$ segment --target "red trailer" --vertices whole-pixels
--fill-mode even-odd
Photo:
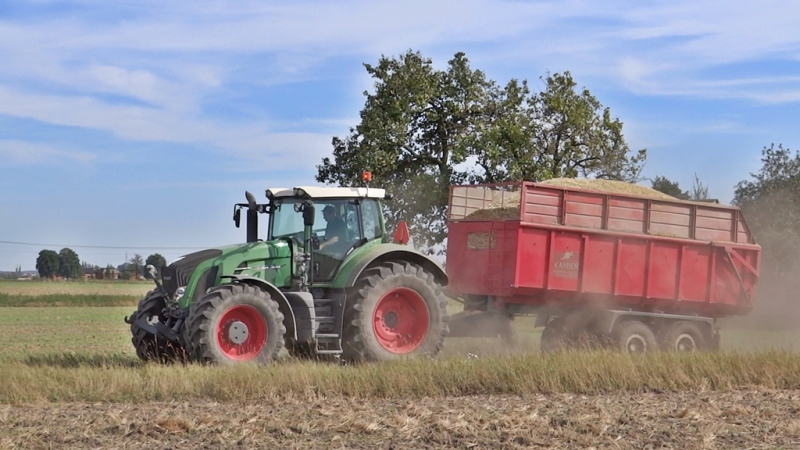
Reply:
[[[544,351],[575,345],[579,341],[612,343],[627,351],[640,351],[657,347],[693,350],[718,346],[715,320],[726,316],[747,314],[751,310],[759,273],[761,248],[756,244],[738,208],[710,203],[682,201],[525,182],[516,184],[461,186],[451,187],[446,269],[450,278],[448,289],[465,302],[465,312],[452,318],[451,336],[475,335],[476,330],[495,328],[485,325],[518,314],[537,314],[537,324],[545,327],[541,343]]]

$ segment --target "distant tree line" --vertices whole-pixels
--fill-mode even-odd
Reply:
[[[146,270],[146,266],[152,264],[158,272],[166,265],[166,259],[161,255],[157,253],[148,256],[146,260],[139,254],[135,254],[129,260],[118,266],[108,265],[104,268],[81,261],[77,253],[69,248],[64,248],[57,252],[47,249],[41,250],[38,255],[36,263],[36,269],[40,277],[46,279],[52,279],[59,277],[66,279],[83,279],[85,273],[89,271],[95,274],[102,274],[102,278],[111,279],[119,278],[125,280],[138,279],[143,277],[150,278]]]

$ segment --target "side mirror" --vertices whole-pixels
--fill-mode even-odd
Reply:
[[[303,214],[304,226],[308,226],[313,227],[315,220],[315,208],[313,204],[308,201],[304,206],[303,210]]]
[[[239,208],[235,208],[234,215],[233,219],[234,219],[235,224],[236,228],[239,228],[240,227],[241,217],[241,209]]]

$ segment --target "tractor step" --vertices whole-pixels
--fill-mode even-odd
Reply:
[[[344,352],[341,350],[322,350],[318,349],[315,353],[322,355],[336,355],[341,354]]]
[[[316,334],[316,338],[319,339],[340,339],[340,336],[337,334]]]
[[[314,305],[317,306],[323,306],[331,304],[336,302],[336,300],[331,298],[315,298],[314,301]]]
[[[319,323],[335,323],[335,319],[334,317],[326,316],[317,316],[316,318],[315,316],[315,321]]]

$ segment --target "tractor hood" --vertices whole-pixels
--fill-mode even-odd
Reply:
[[[290,243],[282,240],[247,243],[205,250],[185,255],[162,269],[162,278],[164,287],[169,297],[174,297],[179,288],[186,287],[186,297],[192,298],[198,281],[213,287],[218,277],[236,275],[259,276],[264,277],[268,268],[285,268],[291,274],[291,267],[286,267],[290,264],[292,251]],[[258,264],[276,260],[288,260],[279,267],[275,264]],[[204,280],[211,277],[215,280]]]

